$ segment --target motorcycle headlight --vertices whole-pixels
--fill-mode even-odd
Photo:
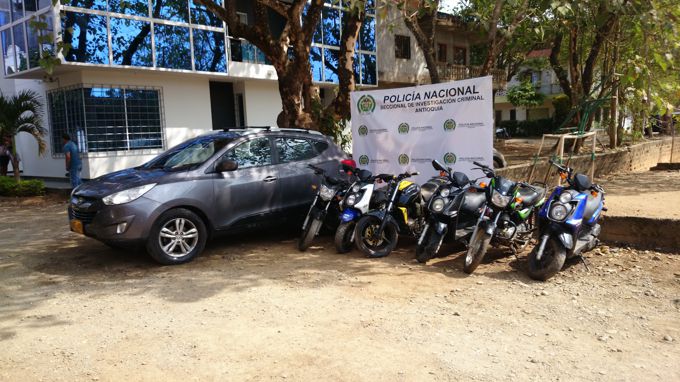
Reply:
[[[329,201],[333,198],[335,194],[335,190],[326,186],[322,184],[320,188],[319,196],[325,201]]]
[[[440,195],[445,198],[449,196],[450,193],[450,189],[446,188],[445,188],[440,191]]]
[[[360,185],[354,185],[352,188],[352,192],[356,193],[360,191],[361,187]]]
[[[357,198],[355,194],[350,194],[345,201],[346,205],[350,207],[355,205],[356,201]]]
[[[565,204],[572,200],[573,198],[572,194],[568,192],[564,192],[559,196],[559,200],[560,202]]]
[[[561,221],[565,220],[568,214],[570,208],[569,208],[565,205],[560,203],[556,203],[551,206],[549,213],[549,216],[552,220],[557,221]]]
[[[436,199],[432,201],[432,203],[431,208],[433,212],[439,212],[443,211],[445,204],[445,203],[444,199],[440,198],[436,198]]]
[[[505,208],[511,200],[511,196],[509,195],[505,196],[494,190],[492,193],[491,202],[496,206],[500,208]]]
[[[124,190],[107,196],[102,199],[103,203],[107,205],[117,205],[131,202],[137,199],[153,188],[157,183],[153,183],[149,184]]]

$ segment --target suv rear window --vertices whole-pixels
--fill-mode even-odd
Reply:
[[[280,162],[285,163],[310,159],[318,156],[320,152],[326,149],[328,145],[322,142],[318,142],[303,138],[299,138],[277,137],[275,140]],[[323,150],[319,150],[318,144],[324,145]]]

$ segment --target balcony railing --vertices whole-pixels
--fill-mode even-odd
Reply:
[[[451,81],[460,80],[478,77],[481,71],[481,66],[472,66],[448,64],[438,64],[439,72],[442,81]],[[506,81],[506,74],[504,69],[492,69],[491,74],[493,77],[493,89],[501,89],[505,87]]]

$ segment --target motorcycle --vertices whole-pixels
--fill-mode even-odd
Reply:
[[[304,251],[310,246],[312,241],[319,232],[332,205],[334,212],[338,207],[338,198],[342,198],[350,183],[346,180],[333,177],[328,175],[324,169],[312,165],[308,165],[321,179],[320,185],[314,185],[311,187],[316,188],[317,192],[303,223],[301,235],[298,244],[298,250]]]
[[[379,209],[388,200],[384,190],[375,189],[375,182],[389,180],[391,175],[382,174],[374,176],[369,170],[356,169],[346,169],[346,171],[355,173],[357,177],[357,181],[353,183],[340,203],[340,207],[342,211],[340,224],[336,231],[334,240],[337,253],[345,253],[349,252],[354,244],[354,237],[356,222],[371,209]]]
[[[382,208],[369,211],[356,222],[355,235],[355,245],[370,258],[386,257],[396,247],[399,234],[419,237],[425,223],[424,205],[443,182],[435,177],[421,187],[414,183],[405,179],[419,174],[418,172],[387,176],[387,182],[386,193],[389,197],[387,201]]]
[[[477,222],[478,217],[487,198],[480,187],[475,186],[476,180],[471,181],[463,172],[453,172],[451,168],[445,168],[439,161],[433,160],[432,165],[442,175],[446,182],[439,190],[437,194],[429,200],[426,225],[416,245],[416,258],[418,262],[424,263],[436,256],[445,238],[450,231],[451,239],[464,241],[469,239]]]
[[[561,178],[567,182],[567,187],[557,187],[550,196],[548,201],[538,213],[538,220],[539,238],[538,243],[530,253],[528,261],[528,274],[532,279],[544,281],[558,273],[562,268],[567,258],[580,257],[583,262],[582,254],[593,249],[598,245],[601,228],[599,222],[605,209],[604,204],[605,191],[601,186],[592,183],[588,176],[574,172],[571,168],[560,165],[551,160],[551,164],[557,167]]]
[[[521,182],[514,182],[501,176],[497,176],[492,168],[477,162],[472,162],[490,179],[490,184],[485,188],[486,201],[470,240],[464,263],[464,271],[469,274],[476,269],[483,259],[490,244],[509,247],[515,255],[529,244],[534,228],[534,213],[545,201],[546,192],[545,188]]]

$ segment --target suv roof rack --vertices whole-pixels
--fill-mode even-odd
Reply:
[[[313,130],[301,128],[281,128],[275,127],[270,130],[277,131],[286,131],[304,133],[319,135],[323,135],[321,132]]]
[[[273,127],[269,126],[239,126],[237,127],[223,127],[222,129],[223,131],[240,130],[249,130],[253,129],[262,130],[269,130]]]

